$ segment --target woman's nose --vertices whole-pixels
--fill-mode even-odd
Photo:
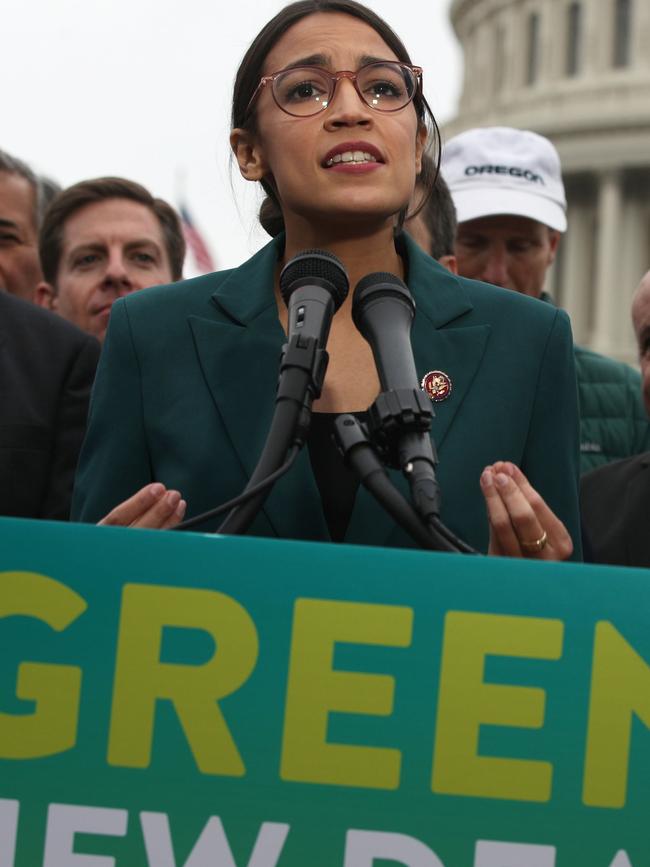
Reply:
[[[348,78],[343,78],[338,81],[327,112],[325,123],[333,127],[362,124],[367,125],[372,123],[372,110],[361,98],[353,81]]]

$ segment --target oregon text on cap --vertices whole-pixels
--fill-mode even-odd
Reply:
[[[476,166],[471,165],[466,168],[464,173],[468,176],[473,176],[479,174],[498,174],[503,175],[505,174],[516,177],[521,177],[532,182],[538,182],[545,186],[543,178],[530,170],[514,166],[510,167],[501,165],[488,165]]]

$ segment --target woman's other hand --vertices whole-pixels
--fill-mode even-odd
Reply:
[[[168,529],[179,523],[183,518],[186,508],[186,501],[182,499],[180,493],[174,490],[168,490],[162,483],[152,483],[144,487],[131,497],[114,508],[111,512],[98,522],[99,525],[105,525],[159,529]]]
[[[488,554],[496,556],[525,557],[543,560],[566,560],[574,550],[572,540],[564,525],[549,507],[537,491],[532,487],[523,473],[517,466],[509,462],[498,462],[485,468],[481,476],[481,488],[485,498],[490,528],[490,538]]]

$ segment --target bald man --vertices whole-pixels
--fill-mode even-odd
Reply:
[[[605,466],[585,475],[581,483],[581,507],[585,545],[585,558],[600,563],[650,567],[650,451]],[[644,276],[635,293],[632,304],[632,319],[638,348],[642,379],[642,393],[646,412],[650,418],[650,270]]]

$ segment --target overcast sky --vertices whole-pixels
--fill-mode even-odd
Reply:
[[[242,55],[261,27],[285,3],[260,0],[18,0],[3,17],[2,36],[3,83],[0,116],[0,147],[30,163],[33,167],[66,185],[85,178],[114,174],[140,181],[155,194],[177,204],[180,178],[190,207],[220,267],[236,266],[268,239],[254,219],[259,200],[252,184],[245,184],[229,166],[228,123],[234,74]],[[448,20],[449,0],[372,0],[371,7],[394,27],[406,45],[414,62],[424,68],[425,93],[440,122],[454,116],[462,78],[460,50]]]

